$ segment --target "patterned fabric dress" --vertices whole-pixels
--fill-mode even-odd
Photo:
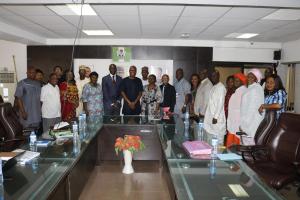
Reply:
[[[92,86],[89,82],[88,84],[84,85],[82,95],[82,101],[85,103],[87,103],[87,107],[89,114],[89,116],[103,115],[104,111],[103,110],[103,99],[102,88],[100,84],[95,85],[97,86]]]
[[[148,106],[148,115],[156,115],[160,113],[156,111],[157,106],[161,103],[162,99],[162,94],[160,88],[157,86],[155,86],[155,88],[150,90],[149,91],[148,86],[147,84],[144,88],[144,91],[141,98],[142,108],[142,114],[145,115],[147,111],[146,110]]]
[[[76,117],[76,108],[78,107],[79,103],[78,90],[76,84],[67,84],[67,82],[63,82],[59,85],[61,100],[61,108],[62,120],[70,122],[71,121]]]
[[[273,94],[269,95],[268,94],[265,98],[265,102],[263,103],[268,104],[273,104],[277,103],[281,105],[281,109],[280,109],[276,111],[276,115],[277,119],[278,119],[281,113],[285,112],[286,103],[287,97],[287,93],[283,90],[279,90]]]

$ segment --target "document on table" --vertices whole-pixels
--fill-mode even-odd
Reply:
[[[223,154],[217,154],[217,157],[221,160],[226,161],[237,160],[241,160],[242,158],[242,157],[234,153],[227,153]]]
[[[18,157],[17,156],[17,161],[21,163],[19,164],[24,164],[29,161],[39,156],[40,154],[39,152],[27,151],[26,150],[23,154]],[[13,152],[21,152],[25,150],[17,149]]]

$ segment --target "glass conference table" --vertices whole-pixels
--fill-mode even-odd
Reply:
[[[58,187],[58,184],[64,176],[70,172],[74,166],[87,150],[94,138],[97,138],[102,127],[115,125],[120,126],[137,125],[141,127],[146,126],[155,126],[157,131],[152,134],[158,134],[163,153],[163,159],[166,164],[163,166],[168,172],[174,192],[178,200],[193,199],[220,199],[224,200],[243,199],[283,199],[277,193],[260,180],[254,172],[242,161],[235,161],[227,162],[213,159],[199,160],[191,159],[182,148],[182,141],[197,139],[195,124],[191,121],[187,130],[181,118],[175,117],[168,120],[150,120],[144,117],[136,116],[119,117],[113,116],[88,118],[86,136],[80,144],[78,153],[73,153],[73,146],[72,141],[63,145],[59,145],[54,142],[48,147],[36,149],[41,153],[38,158],[25,165],[17,164],[4,172],[4,183],[5,199],[47,199],[52,192]],[[30,149],[27,145],[23,149]]]

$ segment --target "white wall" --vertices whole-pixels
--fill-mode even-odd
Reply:
[[[26,77],[27,61],[27,48],[24,44],[0,40],[0,71],[3,71],[5,67],[9,72],[15,72],[13,58],[14,54],[15,58],[16,63],[18,80],[20,80]],[[16,82],[12,83],[4,83],[0,85],[0,93],[3,97],[5,101],[9,101],[7,102],[13,103],[14,99],[14,95],[16,87]],[[5,96],[4,90],[8,90],[8,96]]]
[[[0,40],[0,70],[3,70],[4,66],[5,67],[10,71],[14,71],[13,55],[15,56],[17,71],[18,79],[20,80],[26,77],[27,61],[27,46],[24,44]]]
[[[300,62],[300,40],[295,40],[297,41],[292,41],[284,43],[283,42],[282,49],[282,62],[288,62],[293,63]]]
[[[213,50],[213,61],[237,62],[275,62],[273,59],[273,52],[279,48],[251,48],[247,47],[243,48],[238,47],[214,47]]]

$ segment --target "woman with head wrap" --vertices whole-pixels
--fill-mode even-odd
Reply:
[[[244,94],[242,96],[241,103],[240,124],[241,122],[240,129],[240,130],[246,133],[248,135],[242,136],[242,143],[245,145],[253,145],[254,143],[254,136],[259,125],[263,119],[264,117],[258,110],[260,106],[264,103],[264,92],[262,86],[259,84],[262,77],[262,76],[261,72],[257,69],[253,69],[248,72],[247,76],[248,82],[247,80],[248,85],[246,90]]]
[[[235,133],[239,131],[240,123],[240,112],[241,100],[242,96],[247,88],[246,89],[247,81],[247,77],[242,73],[237,73],[233,75],[234,79],[234,86],[236,89],[229,100],[228,107],[227,129],[228,133],[227,132],[226,146],[229,147],[232,145],[236,145],[241,143],[240,142],[239,136],[235,135],[237,134]]]

